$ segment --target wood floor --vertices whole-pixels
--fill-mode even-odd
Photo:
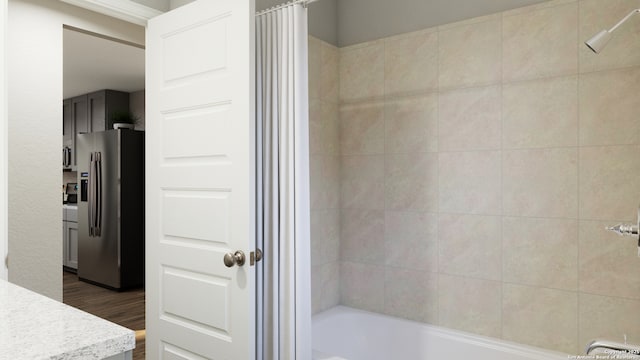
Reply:
[[[139,289],[119,292],[109,290],[83,282],[79,281],[76,274],[64,272],[63,279],[63,302],[68,305],[75,307],[89,313],[133,330],[141,330],[145,328],[145,294],[143,289]],[[142,341],[137,343],[133,356],[134,360],[145,360],[145,343]]]

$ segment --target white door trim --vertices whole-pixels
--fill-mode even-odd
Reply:
[[[7,103],[7,90],[8,86],[6,60],[7,12],[7,0],[0,0],[0,84],[0,119],[1,123],[0,128],[0,279],[8,280],[8,270],[5,264],[5,259],[8,253],[8,238],[7,217],[8,209],[7,194],[8,180],[7,174],[8,152],[8,130],[7,126],[8,120]]]
[[[60,1],[97,12],[105,15],[143,26],[146,26],[148,20],[163,13],[163,12],[137,3],[129,0],[60,0]]]

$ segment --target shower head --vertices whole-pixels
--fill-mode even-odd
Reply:
[[[585,45],[595,53],[597,54],[601,52],[610,40],[612,37],[613,32],[635,14],[640,13],[640,9],[635,9],[626,16],[621,20],[614,26],[609,30],[603,30],[585,42]]]
[[[590,39],[585,42],[585,45],[596,54],[599,54],[602,50],[607,44],[612,37],[611,32],[607,30],[603,30],[597,34]]]

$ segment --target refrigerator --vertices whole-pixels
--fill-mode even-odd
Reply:
[[[144,285],[144,226],[145,222],[144,211],[144,132],[125,129],[118,129],[77,135],[77,165],[80,190],[78,201],[78,268],[77,273],[80,280],[116,290],[138,287]]]

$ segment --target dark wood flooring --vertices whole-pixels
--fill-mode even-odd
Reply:
[[[79,281],[77,275],[65,271],[63,277],[63,301],[64,303],[125,327],[134,330],[141,330],[145,328],[145,294],[143,289],[138,289],[120,292],[105,289],[94,285]],[[133,360],[145,360],[145,345],[144,340],[137,342],[133,355]]]

